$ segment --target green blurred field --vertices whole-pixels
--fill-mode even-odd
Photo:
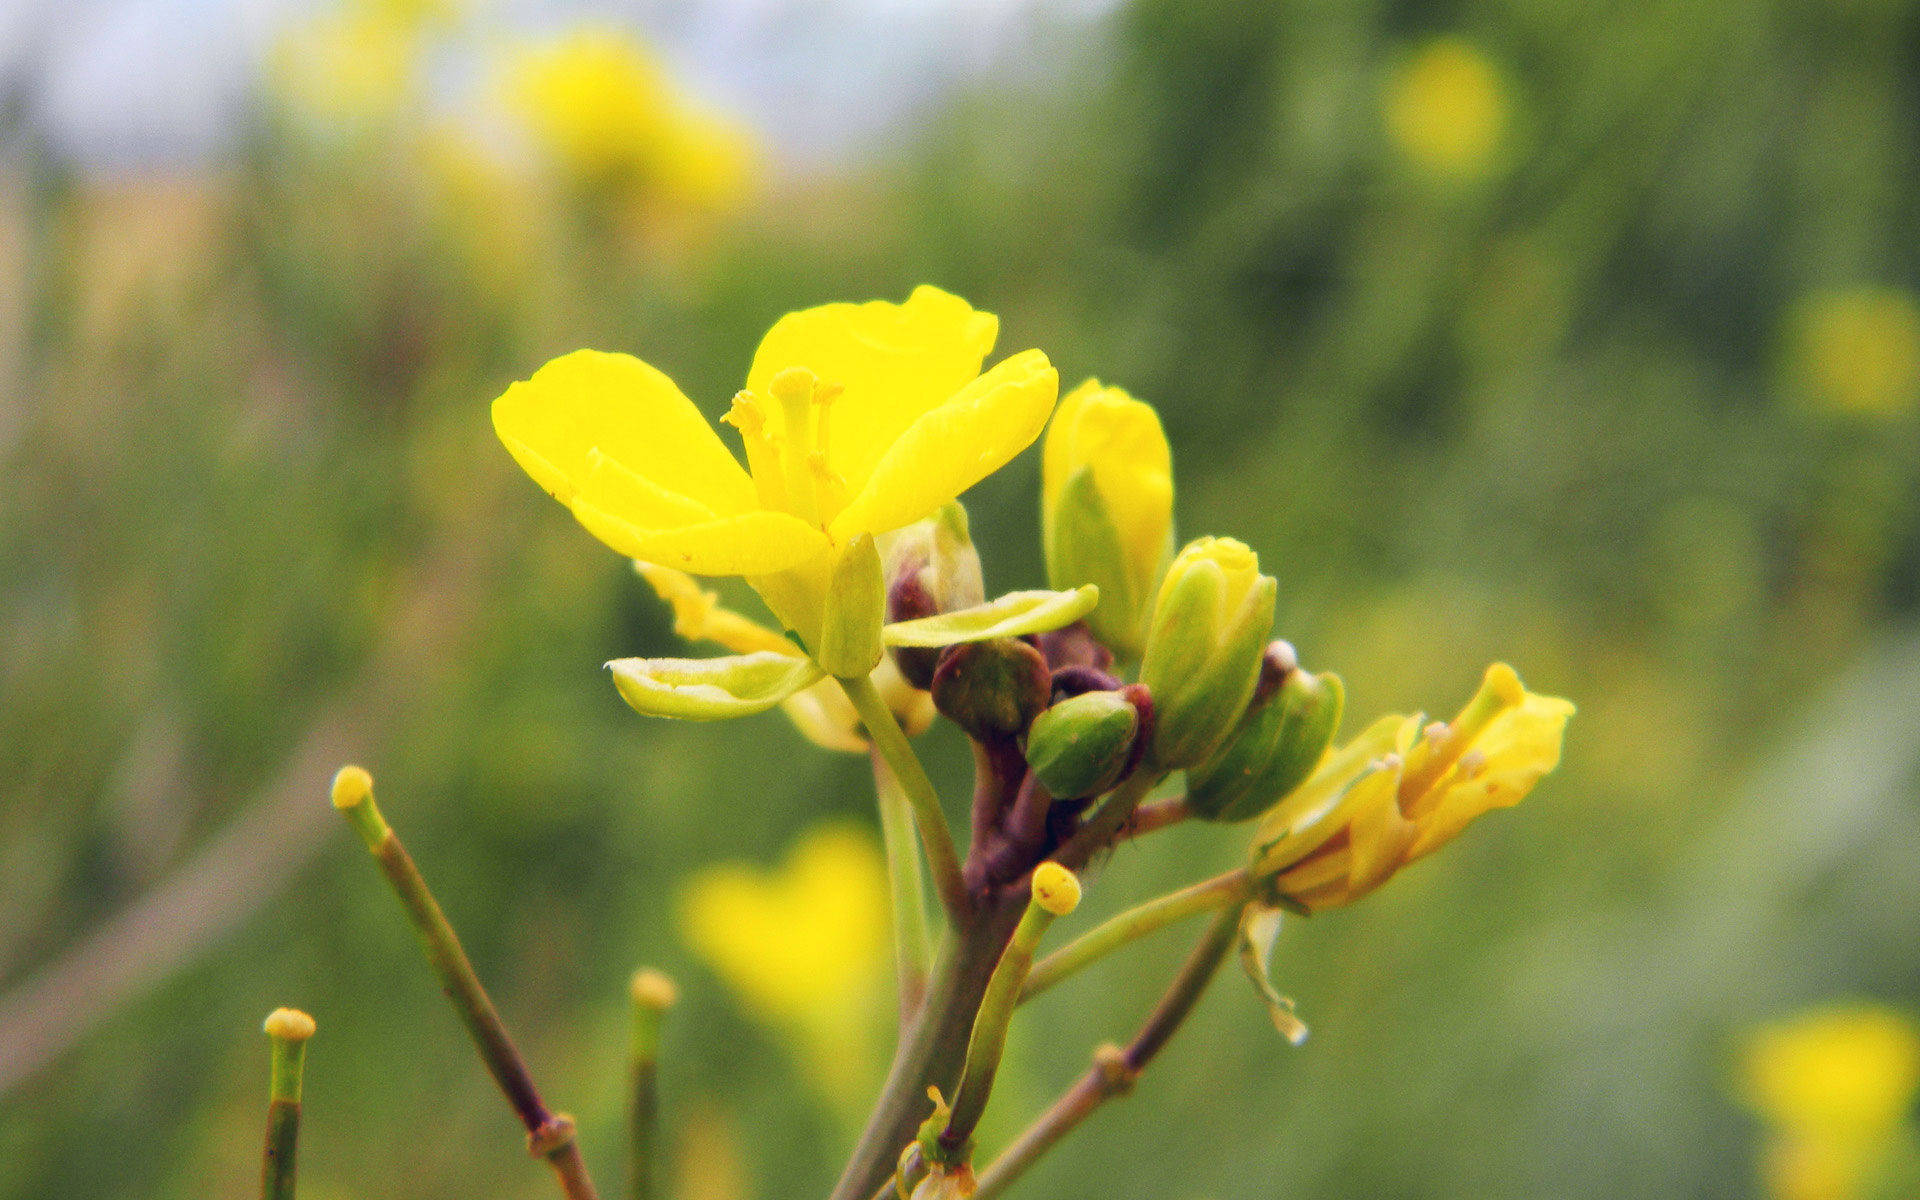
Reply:
[[[1907,0],[1581,4],[1146,3],[1119,12],[1071,61],[952,97],[856,170],[770,173],[723,213],[638,212],[593,189],[510,198],[429,166],[413,116],[331,137],[265,110],[232,160],[188,176],[94,178],[10,130],[1,163],[0,394],[0,1197],[244,1197],[256,1187],[266,1011],[285,1002],[314,1012],[302,1193],[318,1199],[548,1195],[375,873],[322,798],[335,765],[364,761],[557,1105],[575,1113],[603,1188],[616,1188],[626,975],[653,962],[682,981],[663,1074],[669,1122],[693,1149],[685,1199],[824,1195],[851,1131],[788,1045],[686,949],[674,922],[678,881],[714,860],[770,862],[828,817],[873,823],[864,762],[815,750],[775,716],[722,727],[644,723],[621,704],[599,664],[679,646],[645,585],[524,479],[491,435],[486,403],[553,355],[585,345],[640,353],[717,416],[767,325],[790,308],[942,285],[1003,318],[1000,352],[1042,346],[1071,383],[1093,373],[1159,406],[1174,444],[1180,533],[1240,536],[1281,580],[1280,633],[1349,682],[1349,731],[1390,708],[1451,709],[1496,657],[1579,706],[1559,775],[1366,903],[1291,926],[1277,968],[1315,1036],[1289,1049],[1231,971],[1132,1099],[1103,1113],[1015,1194],[1119,1198],[1756,1196],[1756,1129],[1731,1084],[1735,1047],[1754,1022],[1834,998],[1920,1001],[1920,309],[1920,8]],[[995,1146],[1083,1067],[1094,1040],[1128,1035],[1186,945],[1171,933],[1062,986],[1024,1017],[982,1141]],[[1032,453],[967,497],[992,591],[1042,585]],[[1233,862],[1239,833],[1185,827],[1109,863],[1075,925]],[[1493,73],[1492,97],[1437,91],[1438,158],[1390,124],[1412,61],[1438,37],[1459,38]],[[946,730],[927,749],[950,796],[963,794],[966,748]],[[1490,119],[1483,146],[1448,139]]]

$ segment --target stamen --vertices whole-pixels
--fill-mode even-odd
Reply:
[[[720,419],[740,430],[747,456],[749,469],[761,505],[767,509],[783,510],[787,507],[778,441],[767,431],[767,415],[758,398],[751,392],[743,390],[734,395],[731,410]]]

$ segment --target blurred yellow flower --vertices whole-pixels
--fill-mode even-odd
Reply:
[[[1769,1121],[1784,1127],[1883,1134],[1905,1122],[1920,1086],[1920,1030],[1908,1017],[1883,1007],[1862,1004],[1811,1011],[1757,1030],[1747,1044],[1743,1071],[1745,1095],[1753,1107]]]
[[[738,203],[745,194],[755,158],[752,139],[743,127],[695,106],[671,85],[663,66],[650,48],[626,30],[595,25],[576,29],[558,40],[516,48],[505,66],[505,98],[541,152],[565,176],[585,186],[643,190],[674,205],[722,210]]]
[[[1449,37],[1432,41],[1401,66],[1388,83],[1384,100],[1384,117],[1389,137],[1400,152],[1429,171],[1460,177],[1479,176],[1491,166],[1505,136],[1509,120],[1508,89],[1499,71],[1486,55],[1464,39]]]
[[[699,411],[663,373],[631,356],[582,350],[554,360],[498,398],[492,409],[496,433],[523,468],[598,538],[627,557],[702,575],[743,575],[811,654],[818,652],[835,563],[851,542],[919,521],[1004,464],[1037,437],[1053,407],[1058,379],[1044,354],[1032,349],[979,372],[997,333],[997,319],[934,287],[921,287],[904,303],[830,304],[786,315],[764,337],[727,420],[740,431],[751,472],[743,470]]]
[[[1480,689],[1453,721],[1421,727],[1420,716],[1384,716],[1346,745],[1331,752],[1312,777],[1262,821],[1256,836],[1255,871],[1272,879],[1279,895],[1313,911],[1349,904],[1376,889],[1404,867],[1443,847],[1486,811],[1517,804],[1559,761],[1565,724],[1575,710],[1570,701],[1527,692],[1510,666],[1496,663],[1487,670]]]
[[[418,23],[381,8],[353,7],[320,15],[291,29],[278,42],[270,59],[270,83],[277,98],[294,112],[321,125],[355,127],[379,124],[391,119],[413,100],[420,43]]]
[[[882,1010],[890,964],[888,887],[884,859],[873,837],[857,827],[835,824],[811,831],[795,844],[784,866],[769,872],[745,863],[721,864],[696,873],[685,885],[679,903],[680,923],[691,947],[738,993],[754,1013],[797,1038],[797,1048],[834,1099],[854,1100],[874,1057],[875,1016]]]
[[[1745,1049],[1741,1082],[1746,1100],[1771,1126],[1763,1170],[1770,1193],[1780,1200],[1861,1200],[1874,1194],[1874,1185],[1898,1145],[1920,1085],[1920,1030],[1910,1018],[1880,1006],[1860,1004],[1810,1011],[1755,1031]]]
[[[1789,345],[1790,367],[1811,401],[1847,412],[1887,414],[1913,407],[1920,399],[1920,302],[1911,291],[1899,288],[1867,286],[1816,293],[1803,299],[1790,318]]]

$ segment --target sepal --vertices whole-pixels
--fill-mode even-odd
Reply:
[[[811,660],[765,651],[749,654],[707,659],[631,658],[614,660],[606,664],[622,697],[636,711],[644,715],[693,720],[719,720],[756,714],[772,708],[825,676],[820,667]]]
[[[986,603],[961,610],[890,624],[882,631],[886,645],[896,647],[937,647],[1049,632],[1070,625],[1092,611],[1099,601],[1099,589],[1091,584],[1068,591],[1031,590],[1008,593]]]
[[[1239,959],[1244,970],[1267,1009],[1277,1029],[1294,1046],[1302,1045],[1308,1035],[1308,1028],[1296,1014],[1294,1001],[1278,991],[1271,979],[1270,970],[1272,951],[1283,922],[1284,909],[1255,903],[1243,909],[1239,934]]]

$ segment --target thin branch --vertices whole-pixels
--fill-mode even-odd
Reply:
[[[939,796],[897,720],[869,677],[841,678],[840,683],[861,720],[876,751],[884,758],[911,804],[931,872],[950,921],[958,924],[970,907],[955,846]]]
[[[1249,872],[1243,867],[1162,896],[1119,914],[1039,962],[1028,975],[1019,1000],[1024,1003],[1082,968],[1140,938],[1196,914],[1243,902],[1250,897],[1253,885]]]
[[[1139,1075],[1183,1023],[1216,974],[1238,934],[1239,909],[1229,907],[1219,913],[1135,1038],[1124,1050],[1109,1046],[1096,1053],[1094,1065],[994,1161],[979,1177],[973,1200],[994,1200],[1037,1160],[1108,1100],[1130,1092]]]

